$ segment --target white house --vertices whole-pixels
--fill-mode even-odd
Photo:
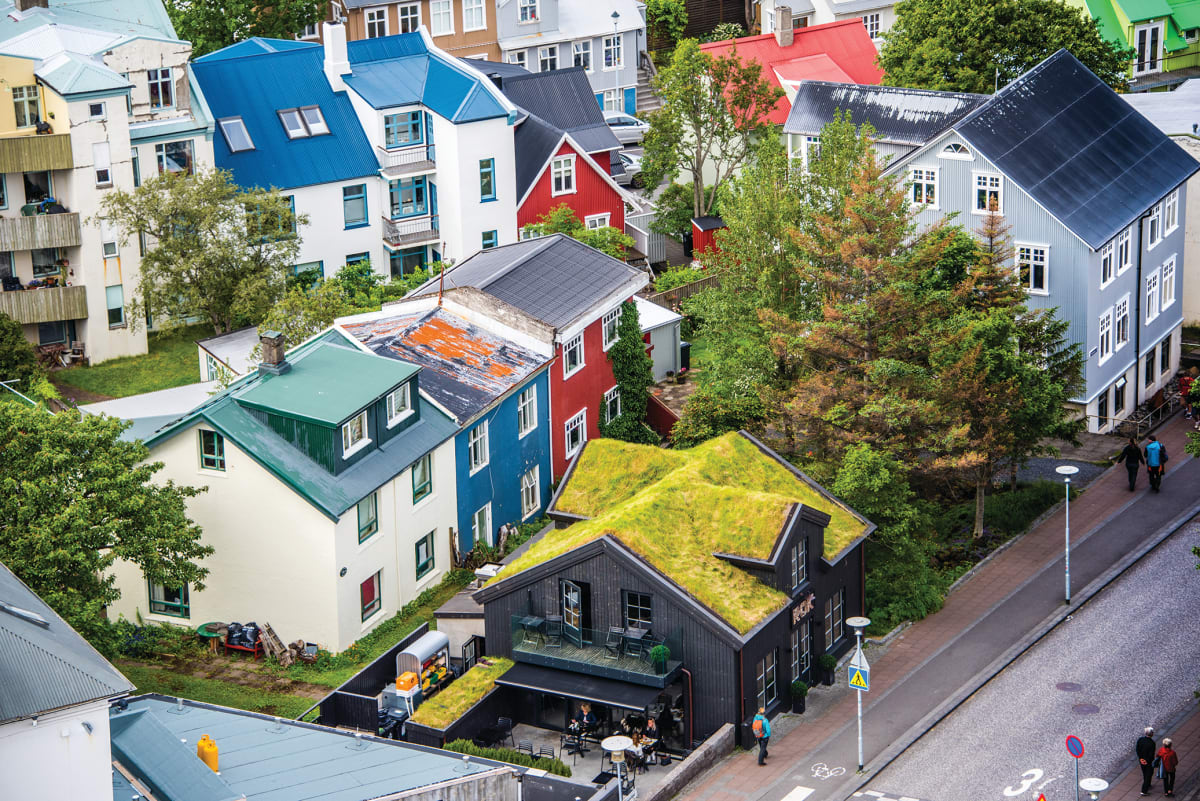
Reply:
[[[882,35],[890,30],[896,19],[895,4],[892,0],[757,0],[756,4],[761,34],[772,33],[787,24],[796,29],[832,22],[858,18],[862,20],[869,36],[878,48],[882,46],[883,40]]]

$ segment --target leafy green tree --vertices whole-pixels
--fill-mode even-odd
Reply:
[[[53,415],[40,408],[0,403],[0,497],[0,559],[84,636],[96,641],[104,629],[103,608],[121,597],[111,569],[118,560],[134,563],[151,581],[171,586],[187,584],[198,591],[208,571],[198,563],[214,551],[200,542],[201,529],[187,517],[186,501],[204,490],[153,480],[163,463],[147,461],[150,453],[144,445],[119,439],[127,422],[105,416],[64,413]]]
[[[664,42],[669,47],[675,46],[687,26],[688,18],[685,0],[646,0],[646,21],[652,37],[660,42]]]
[[[293,214],[290,201],[276,191],[238,188],[227,171],[208,170],[189,175],[168,172],[148,179],[132,191],[117,189],[104,194],[98,218],[117,229],[126,243],[131,236],[145,235],[151,239],[142,260],[136,293],[129,301],[128,317],[135,325],[150,312],[164,324],[177,323],[196,315],[209,321],[216,334],[229,333],[242,321],[259,321],[282,293],[300,247],[297,226],[307,224],[307,216]]]
[[[620,412],[614,419],[604,420],[607,413],[605,406],[600,423],[600,429],[602,436],[635,443],[656,444],[660,438],[645,422],[650,387],[654,382],[651,358],[647,355],[636,304],[630,300],[622,304],[617,327],[617,339],[608,350],[607,357],[612,366],[620,404]]]
[[[663,68],[654,79],[655,93],[662,99],[663,107],[649,116],[651,128],[645,138],[642,174],[647,186],[657,186],[665,178],[674,181],[682,171],[692,186],[693,217],[710,214],[712,203],[705,191],[705,175],[712,176],[711,184],[718,188],[749,159],[755,142],[761,137],[775,134],[767,117],[784,94],[762,76],[761,66],[755,61],[743,62],[736,52],[715,58],[702,52],[695,39],[683,39],[676,48],[669,65]]]
[[[706,35],[700,39],[704,43],[726,41],[728,40],[742,38],[748,35],[747,29],[740,24],[732,22],[722,22],[717,25]]]
[[[180,38],[192,42],[192,54],[194,58],[253,37],[292,39],[309,25],[315,25],[326,19],[328,0],[276,0],[268,5],[242,0],[219,3],[214,0],[167,0],[166,9]]]
[[[586,227],[573,210],[565,202],[552,208],[547,214],[541,215],[539,222],[527,224],[523,230],[538,236],[561,233],[576,239],[617,259],[624,259],[627,250],[635,244],[633,238],[614,227],[608,226],[592,229]]]
[[[694,216],[694,203],[692,186],[676,183],[668,183],[655,200],[656,214],[650,225],[652,231],[681,240],[692,231],[691,221]],[[705,201],[709,208],[709,213],[719,216],[721,212],[720,202],[716,195],[715,187],[710,185],[705,188]]]
[[[949,91],[991,93],[997,84],[1002,87],[1064,47],[1103,80],[1117,91],[1127,90],[1127,76],[1133,51],[1104,39],[1095,20],[1075,6],[1061,0],[908,0],[896,6],[897,19],[887,34],[878,59],[889,85]]]
[[[18,392],[36,400],[58,395],[49,382],[45,371],[40,364],[32,344],[25,339],[21,325],[6,314],[0,312],[0,380]],[[15,397],[6,391],[0,389],[0,400],[6,400]]]

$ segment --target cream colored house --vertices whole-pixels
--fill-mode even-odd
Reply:
[[[0,17],[0,109],[0,276],[4,281],[0,310],[22,322],[27,339],[40,346],[79,343],[91,362],[146,352],[146,325],[133,326],[126,309],[137,284],[142,251],[137,240],[122,246],[120,232],[101,227],[94,219],[103,195],[115,188],[130,190],[155,172],[192,170],[212,163],[212,119],[188,66],[192,46],[178,38],[159,0],[102,1],[87,7],[51,4],[44,0],[18,0],[6,17]]]
[[[264,365],[206,403],[145,439],[153,459],[165,463],[160,478],[209,489],[189,502],[188,512],[216,553],[204,562],[210,571],[204,591],[149,584],[135,566],[123,563],[116,572],[122,597],[109,614],[193,626],[212,621],[269,623],[284,641],[304,639],[336,652],[344,649],[441,579],[451,565],[450,543],[456,524],[454,420],[420,390],[420,368],[376,355],[332,329],[283,355],[279,340],[264,342]]]

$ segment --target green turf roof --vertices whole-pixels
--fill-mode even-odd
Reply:
[[[238,395],[243,404],[326,425],[337,425],[416,373],[419,369],[411,364],[366,353],[353,348],[322,342],[316,346],[294,355],[288,354],[294,368],[281,375],[266,374],[253,386]]]
[[[730,433],[689,450],[667,450],[604,439],[589,442],[557,501],[556,510],[589,518],[562,530],[551,532],[498,574],[498,581],[568,552],[607,533],[620,541],[743,634],[787,603],[787,596],[712,554],[716,552],[768,560],[793,502],[827,513],[832,519],[825,533],[823,555],[830,560],[867,531],[868,523],[806,482],[741,435]]]

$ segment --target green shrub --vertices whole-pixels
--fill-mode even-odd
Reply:
[[[833,655],[826,653],[820,655],[817,660],[818,667],[821,671],[828,672],[835,670],[837,665],[837,660]]]
[[[741,24],[730,22],[722,22],[715,27],[712,31],[701,39],[702,42],[717,42],[740,38],[747,36],[748,34],[745,28]]]
[[[804,698],[807,696],[809,689],[809,685],[803,681],[797,679],[792,682],[790,686],[790,696],[795,699],[800,698]]]
[[[662,292],[698,281],[705,277],[704,271],[690,266],[671,267],[658,276],[655,282],[655,291]]]
[[[521,766],[541,769],[555,775],[570,778],[572,774],[570,767],[558,759],[540,758],[532,758],[527,754],[508,748],[482,748],[467,740],[460,739],[445,744],[444,749],[450,751]]]
[[[647,0],[646,5],[647,25],[650,29],[651,35],[660,40],[664,40],[672,47],[677,43],[687,25],[688,16],[684,0]]]
[[[1019,486],[1015,491],[998,492],[988,496],[985,501],[984,526],[988,535],[1006,535],[1010,537],[1022,532],[1041,514],[1064,497],[1062,485],[1049,481],[1039,481],[1032,484]],[[974,520],[974,499],[951,507],[940,515],[935,524],[943,539],[950,539],[969,534]]]
[[[908,538],[883,542],[872,539],[866,543],[866,559],[870,567],[867,572],[865,589],[867,616],[873,621],[867,632],[872,635],[884,634],[903,622],[920,620],[942,608],[945,593],[952,581],[950,577],[933,566],[936,543]]]

